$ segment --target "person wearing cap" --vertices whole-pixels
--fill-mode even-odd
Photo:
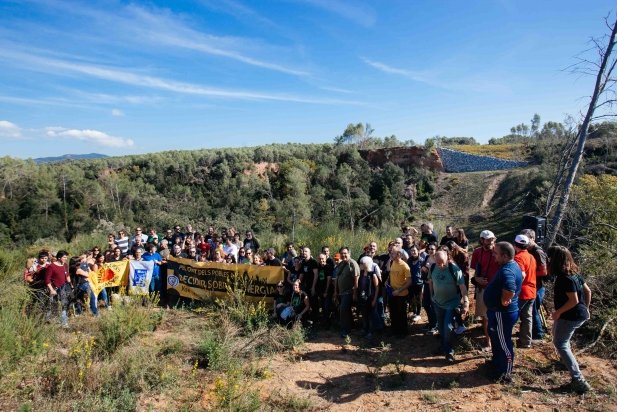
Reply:
[[[488,328],[491,341],[492,357],[492,364],[494,368],[494,377],[498,383],[508,384],[512,382],[512,373],[514,358],[514,352],[512,338],[512,330],[518,318],[519,308],[518,303],[522,282],[522,271],[514,260],[515,250],[509,242],[498,242],[493,249],[494,259],[500,267],[492,279],[486,286],[483,297],[487,310]]]
[[[492,231],[488,230],[483,230],[480,234],[480,246],[473,251],[470,265],[470,269],[474,270],[474,277],[470,279],[475,288],[475,298],[476,306],[475,315],[482,318],[485,337],[485,348],[490,348],[491,342],[488,330],[487,310],[483,298],[484,289],[493,278],[499,269],[499,265],[495,259],[493,254],[496,238]]]
[[[536,262],[534,257],[527,251],[530,241],[527,236],[518,234],[515,238],[514,247],[516,252],[514,259],[522,271],[523,281],[519,298],[519,317],[520,323],[519,338],[517,347],[524,348],[530,348],[532,341],[532,315],[534,303],[536,295]]]
[[[545,288],[544,284],[550,279],[547,275],[547,257],[546,253],[535,241],[535,231],[532,229],[525,229],[520,232],[529,238],[529,245],[527,249],[529,253],[533,256],[536,262],[536,296],[534,302],[532,313],[533,318],[532,327],[532,340],[541,340],[544,338],[545,330],[541,315],[541,308],[545,293]]]

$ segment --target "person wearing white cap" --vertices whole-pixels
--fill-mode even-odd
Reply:
[[[518,347],[523,348],[530,348],[532,341],[532,332],[533,308],[536,295],[536,263],[535,259],[527,250],[530,244],[530,240],[527,236],[519,234],[515,237],[514,246],[516,252],[514,259],[522,271],[523,281],[519,298],[519,317],[520,323]]]
[[[476,308],[475,315],[482,318],[485,337],[485,348],[490,349],[491,343],[488,331],[487,309],[484,303],[483,295],[485,286],[491,281],[498,270],[499,266],[493,255],[493,250],[495,246],[496,237],[492,231],[488,230],[483,230],[480,234],[480,246],[474,250],[471,260],[470,269],[474,271],[474,277],[470,280],[475,287],[475,294]]]

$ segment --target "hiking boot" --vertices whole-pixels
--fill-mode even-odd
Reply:
[[[573,380],[570,384],[570,388],[576,392],[576,393],[581,394],[585,393],[591,390],[592,388],[590,384],[583,379],[576,379],[578,380]]]
[[[453,363],[455,362],[455,358],[453,354],[450,353],[446,355],[445,358],[448,363]]]

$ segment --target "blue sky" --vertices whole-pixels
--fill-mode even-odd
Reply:
[[[106,1],[0,0],[0,154],[23,158],[94,152],[116,155],[199,148],[254,146],[261,144],[295,142],[313,143],[330,142],[350,123],[369,122],[378,136],[396,135],[399,139],[420,142],[435,135],[475,137],[480,142],[507,134],[511,126],[529,121],[535,112],[544,120],[562,121],[567,114],[577,116],[585,107],[595,79],[571,74],[563,69],[576,62],[575,57],[589,46],[589,38],[606,34],[603,18],[616,11],[614,1],[532,1],[516,0],[452,1],[378,0],[258,0]]]

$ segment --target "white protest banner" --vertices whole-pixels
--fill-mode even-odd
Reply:
[[[131,260],[130,263],[128,289],[129,294],[147,294],[149,290],[149,285],[151,281],[154,267],[154,261],[139,261]]]

